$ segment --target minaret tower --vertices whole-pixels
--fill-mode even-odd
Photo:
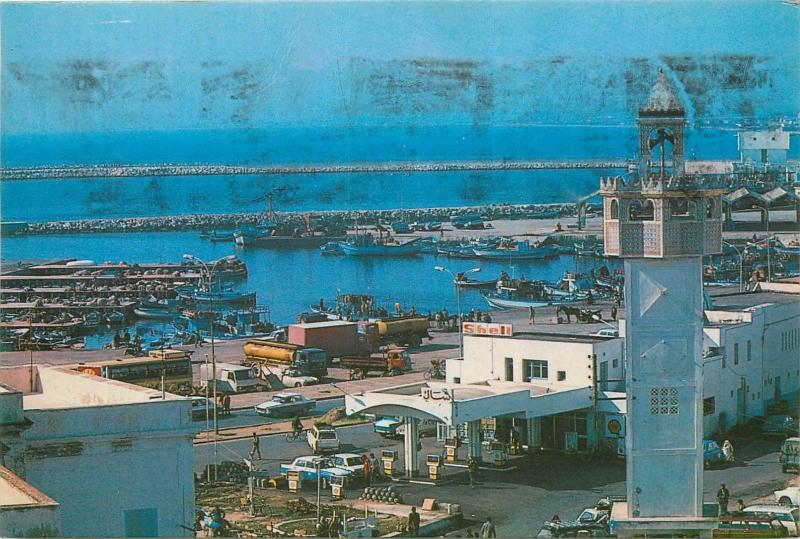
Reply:
[[[655,83],[646,103],[639,111],[639,176],[601,178],[601,194],[604,199],[604,229],[605,255],[623,257],[625,274],[627,431],[626,440],[627,474],[627,517],[633,521],[657,520],[661,517],[702,518],[703,487],[702,362],[703,299],[701,275],[702,255],[721,253],[720,188],[696,177],[686,175],[684,164],[684,112],[662,71]]]

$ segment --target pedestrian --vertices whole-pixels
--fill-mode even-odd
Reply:
[[[382,473],[379,459],[373,454],[375,453],[370,453],[369,457],[371,461],[371,467],[374,479],[378,480]]]
[[[474,488],[476,481],[477,474],[478,470],[478,465],[477,460],[473,457],[469,457],[467,464],[467,468],[470,487]]]
[[[364,486],[368,487],[371,485],[372,471],[372,463],[369,457],[364,456],[363,459]]]
[[[492,517],[487,517],[480,530],[480,538],[496,538],[496,530],[491,518]]]
[[[719,508],[719,517],[728,513],[727,507],[730,496],[729,491],[725,485],[726,484],[722,484],[716,494]]]
[[[535,310],[533,306],[530,306],[529,309],[529,324],[534,324],[535,320]]]
[[[617,309],[616,305],[612,305],[611,310],[611,316],[612,320],[616,321],[617,317]]]
[[[255,455],[257,454],[259,460],[262,460],[262,457],[260,449],[260,439],[256,432],[253,432],[252,437],[252,446],[250,452],[250,461],[254,460]]]
[[[226,394],[224,396],[224,412],[226,416],[229,416],[231,412],[231,399],[230,395]]]
[[[722,447],[722,451],[726,462],[733,463],[735,459],[733,447],[729,440],[725,440]]]
[[[419,537],[420,519],[420,514],[416,511],[416,507],[412,505],[411,511],[408,516],[407,529],[409,533],[412,537]]]

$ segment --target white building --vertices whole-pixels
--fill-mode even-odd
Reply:
[[[788,151],[790,147],[790,134],[781,128],[773,130],[745,131],[738,133],[738,146],[740,153],[742,162],[758,164],[765,164],[772,163],[777,164],[786,163]]]
[[[190,536],[194,513],[193,438],[196,432],[191,420],[189,399],[167,394],[163,400],[161,392],[56,367],[35,366],[1,368],[0,376],[0,463],[27,483],[60,505],[60,531],[62,535],[99,537]]]

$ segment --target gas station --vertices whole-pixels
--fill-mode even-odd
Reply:
[[[431,420],[448,427],[447,432],[456,433],[459,426],[465,430],[467,454],[459,454],[460,436],[452,435],[445,437],[445,455],[427,455],[425,459],[428,476],[433,482],[441,479],[441,466],[474,458],[479,462],[483,461],[483,447],[481,433],[488,421],[499,419],[518,421],[525,426],[524,432],[519,432],[521,444],[531,447],[541,447],[542,418],[559,414],[584,410],[591,415],[598,411],[616,412],[614,401],[602,400],[594,407],[592,386],[557,389],[551,386],[510,383],[496,380],[470,384],[456,384],[441,382],[419,382],[345,397],[346,413],[400,417],[405,424],[402,471],[400,476],[410,480],[417,476],[420,465],[419,449],[419,421]],[[490,441],[491,464],[502,467],[507,464],[508,445],[504,440]],[[400,458],[395,451],[387,450],[381,454],[385,475],[395,476],[394,464]],[[590,444],[594,442],[596,432],[591,428],[587,435]],[[618,394],[609,392],[608,397]]]

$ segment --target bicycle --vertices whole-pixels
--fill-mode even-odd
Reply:
[[[302,430],[298,431],[293,431],[286,434],[285,438],[287,442],[294,442],[300,440],[304,432],[305,431]]]

